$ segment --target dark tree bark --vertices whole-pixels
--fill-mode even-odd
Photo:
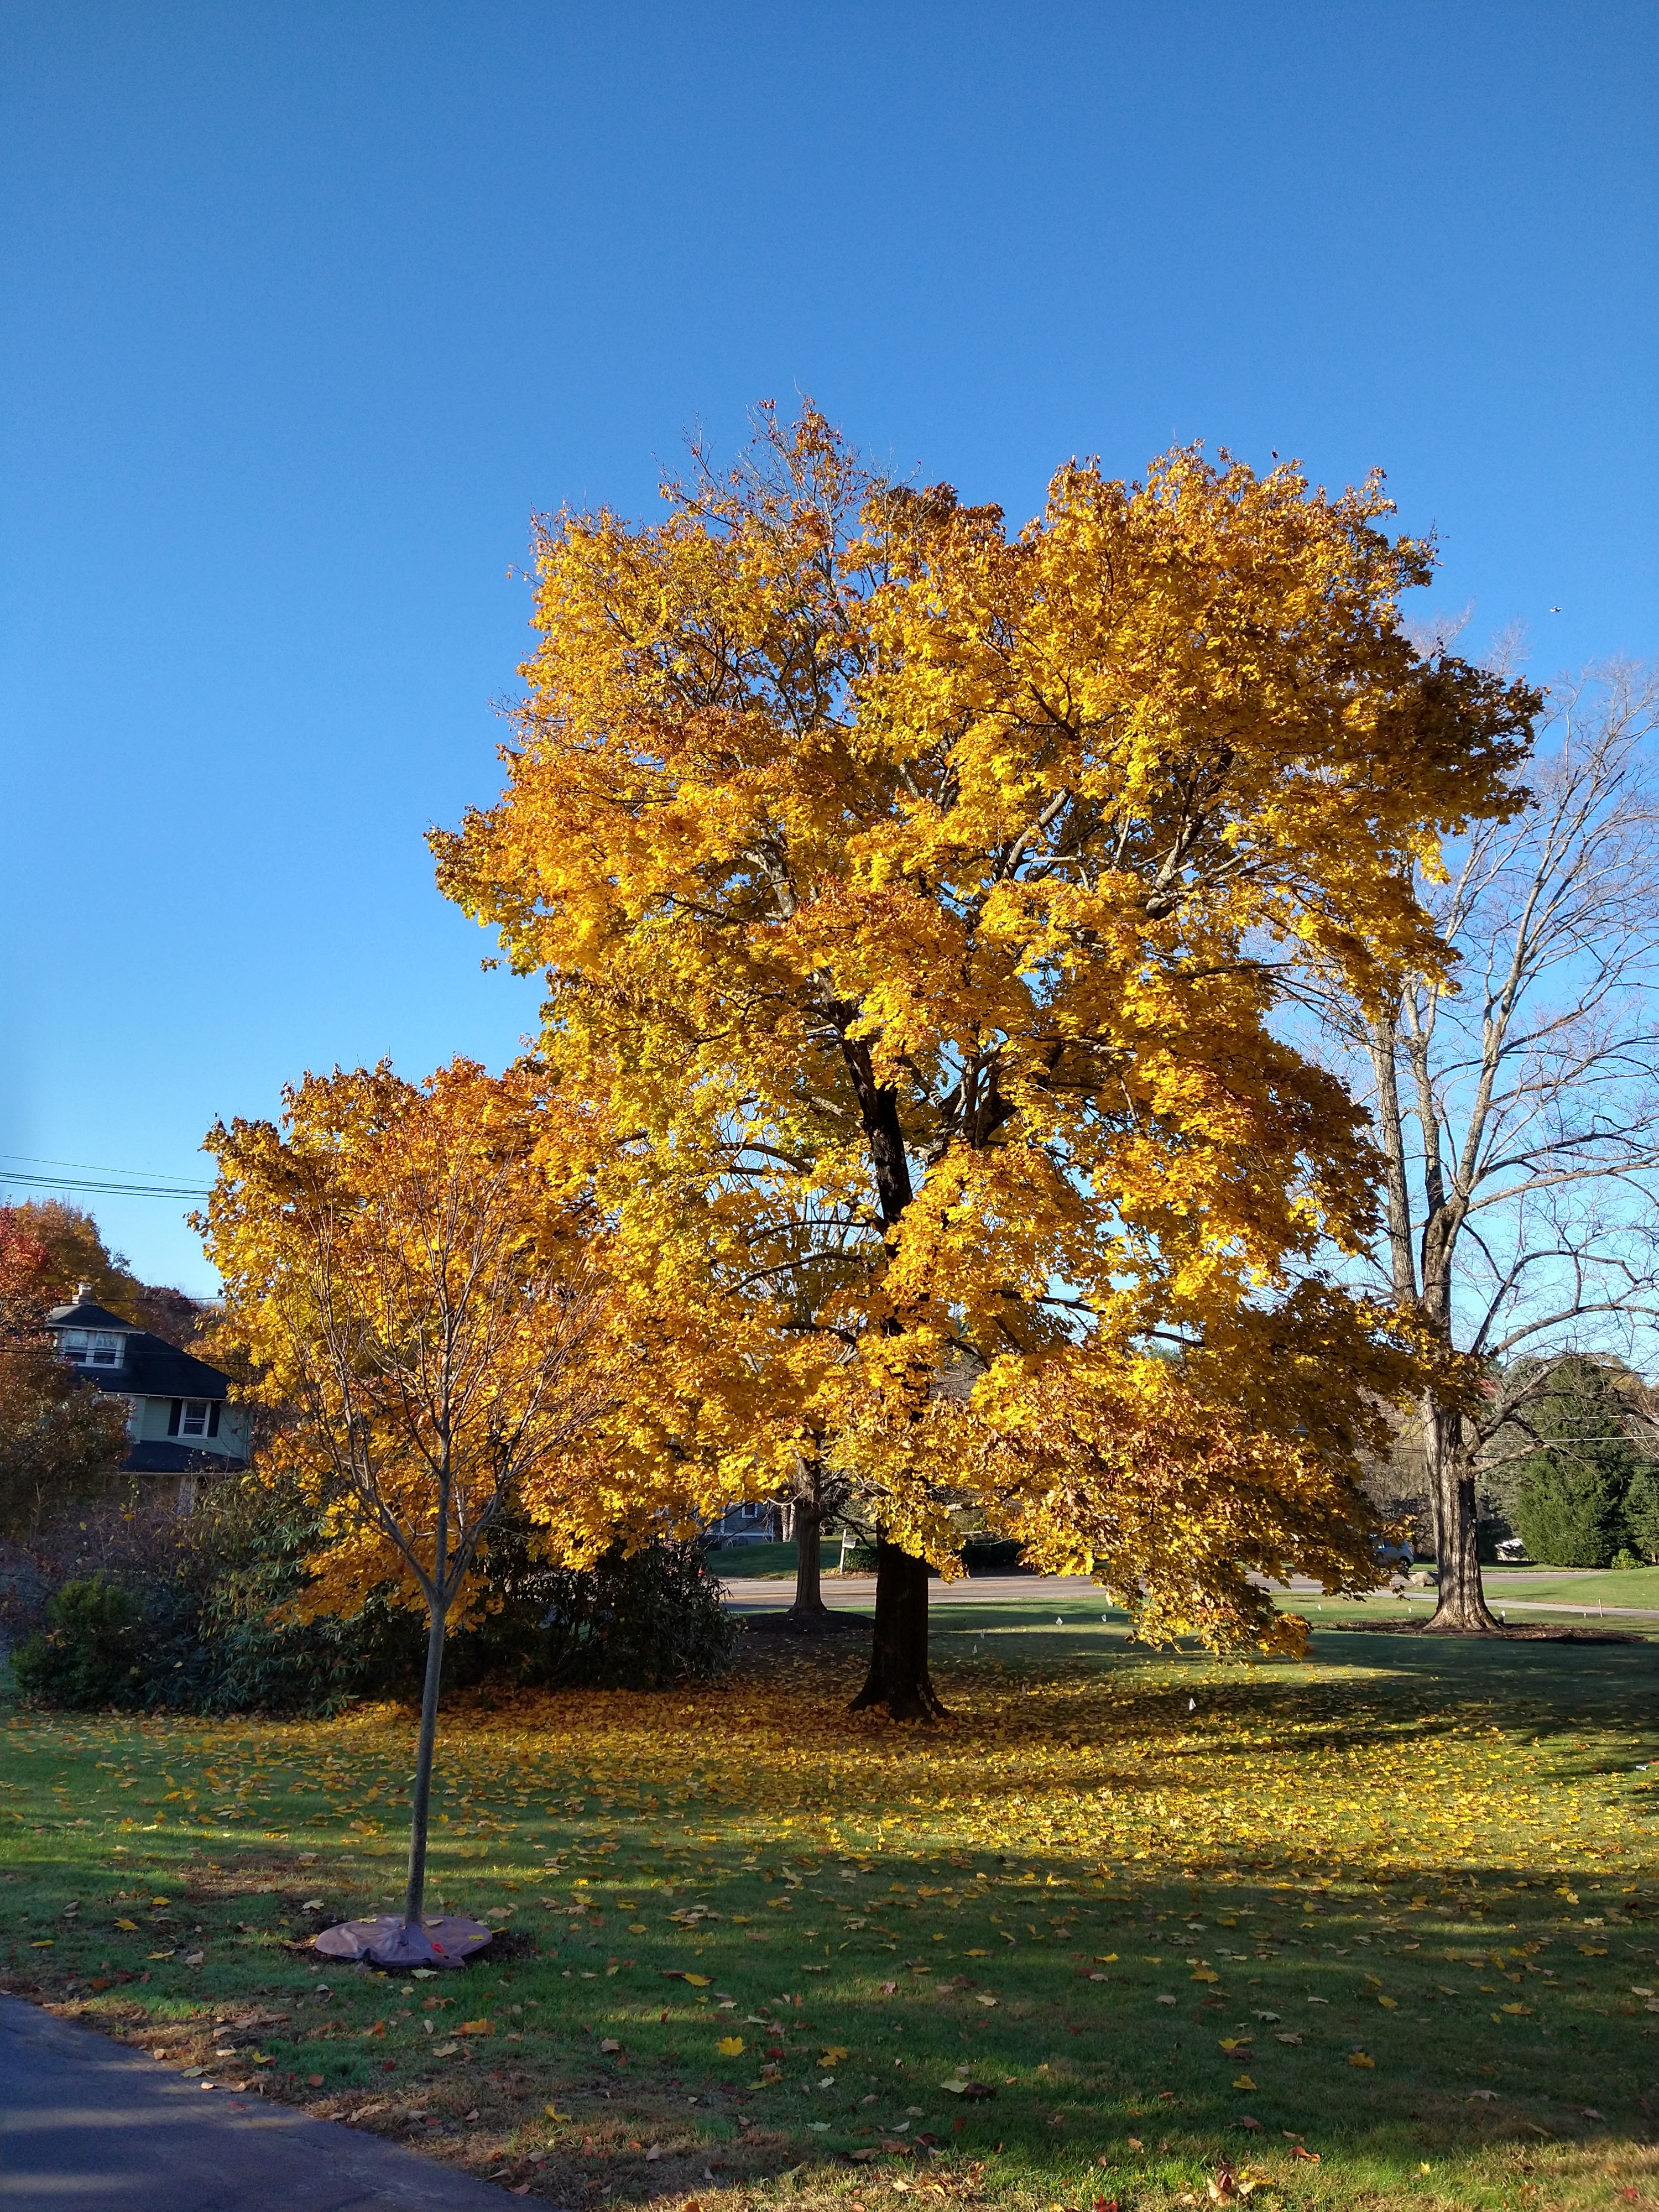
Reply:
[[[789,1614],[792,1623],[799,1627],[814,1627],[832,1619],[823,1597],[821,1582],[821,1516],[814,1506],[798,1499],[794,1507],[795,1538],[798,1552],[795,1591]]]
[[[883,1705],[895,1719],[932,1720],[946,1713],[932,1685],[927,1660],[928,1629],[927,1565],[880,1534],[878,1539],[877,1601],[870,1668],[864,1686],[849,1711]],[[914,1194],[895,1090],[875,1084],[868,1046],[847,1036],[843,1030],[842,1047],[860,1103],[883,1224],[890,1237]]]
[[[1430,1400],[1424,1407],[1424,1449],[1435,1525],[1437,1594],[1436,1609],[1425,1626],[1425,1632],[1464,1634],[1503,1632],[1485,1600],[1478,1551],[1478,1511],[1474,1472],[1460,1414]]]
[[[848,1708],[853,1711],[884,1706],[894,1719],[930,1722],[947,1713],[933,1686],[928,1666],[928,1569],[927,1564],[881,1535],[878,1540],[876,1613],[870,1666],[865,1684]]]

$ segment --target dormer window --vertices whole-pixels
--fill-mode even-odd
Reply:
[[[118,1333],[70,1329],[60,1332],[60,1346],[64,1357],[77,1364],[111,1368],[121,1365],[122,1340]]]

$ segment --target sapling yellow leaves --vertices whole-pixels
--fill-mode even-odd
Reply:
[[[550,1096],[545,1079],[525,1066],[496,1079],[461,1060],[416,1086],[382,1067],[307,1079],[287,1092],[283,1124],[240,1121],[209,1139],[221,1168],[204,1227],[228,1293],[225,1333],[240,1340],[266,1402],[286,1412],[267,1456],[294,1472],[319,1507],[323,1533],[307,1602],[310,1610],[355,1610],[369,1589],[389,1585],[446,1607],[466,1588],[490,1528],[514,1509],[575,1547],[597,1517],[617,1530],[605,1494],[601,1432],[617,1396],[619,1311],[591,1206],[591,1125]]]

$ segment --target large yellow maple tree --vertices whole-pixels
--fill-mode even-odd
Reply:
[[[549,982],[543,1052],[568,1094],[593,1101],[629,1141],[613,1198],[620,1244],[743,1342],[725,1369],[749,1395],[758,1474],[794,1430],[858,1468],[881,1518],[875,1650],[862,1699],[911,1716],[938,1710],[926,1662],[926,1566],[955,1550],[945,1498],[971,1495],[1041,1557],[1097,1571],[1147,1630],[1270,1644],[1290,1634],[1249,1575],[1295,1559],[1340,1587],[1369,1577],[1372,1522],[1358,1489],[1358,1455],[1412,1356],[1391,1317],[1350,1297],[1320,1261],[1364,1236],[1376,1170],[1363,1120],[1336,1082],[1274,1032],[1273,1013],[1304,959],[1338,969],[1364,1000],[1443,957],[1410,884],[1456,825],[1512,807],[1531,696],[1455,659],[1423,659],[1401,630],[1398,598],[1431,571],[1425,545],[1388,534],[1379,483],[1328,496],[1288,465],[1268,474],[1176,449],[1130,485],[1078,463],[1055,475],[1042,515],[1011,535],[998,511],[882,481],[809,405],[792,426],[763,412],[753,448],[725,476],[698,461],[656,524],[566,514],[540,526],[535,651],[501,803],[434,836],[441,886]]]

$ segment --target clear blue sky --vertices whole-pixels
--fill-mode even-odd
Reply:
[[[285,1078],[387,1054],[412,1075],[463,1049],[498,1065],[533,1022],[534,990],[477,967],[490,945],[434,891],[422,831],[496,790],[495,699],[513,690],[528,604],[517,566],[532,510],[605,501],[642,513],[692,423],[734,446],[754,400],[808,392],[881,462],[1030,514],[1059,461],[1090,451],[1125,475],[1177,439],[1298,456],[1330,483],[1385,465],[1406,523],[1442,537],[1441,608],[1473,604],[1472,642],[1523,623],[1534,672],[1658,646],[1659,14],[1649,0],[1158,4],[526,4],[9,0],[0,58],[0,439],[3,439],[0,1149],[189,1180],[214,1116],[272,1112]],[[175,1204],[125,1200],[97,1210],[143,1273],[205,1290],[212,1280]]]

